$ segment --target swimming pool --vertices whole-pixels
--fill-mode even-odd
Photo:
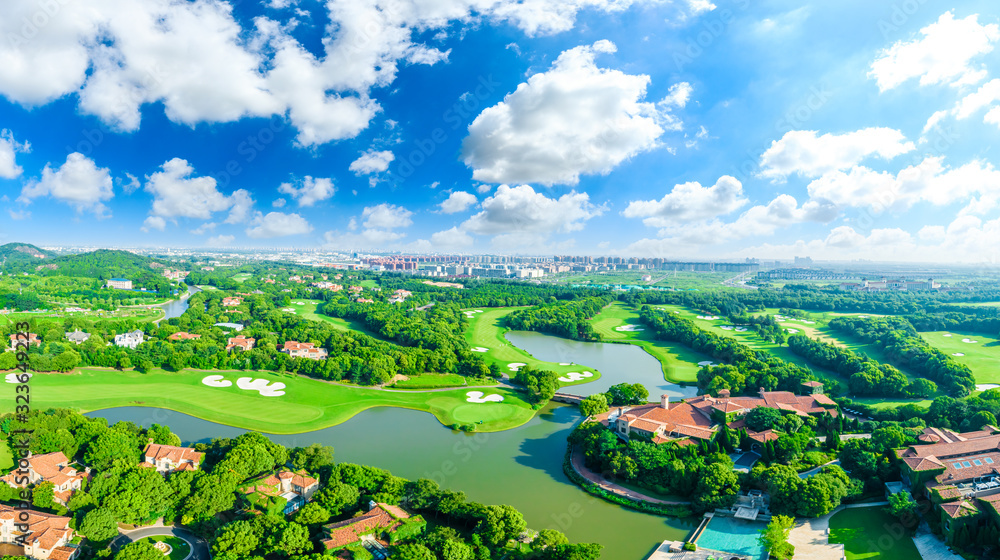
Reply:
[[[748,556],[754,559],[766,560],[767,554],[763,547],[758,543],[759,532],[767,525],[759,522],[752,522],[725,517],[716,516],[711,519],[696,542],[698,547],[713,550]]]

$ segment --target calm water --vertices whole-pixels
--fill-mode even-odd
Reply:
[[[678,398],[697,396],[697,386],[684,387],[664,380],[660,362],[641,348],[630,344],[597,343],[577,341],[535,332],[512,331],[505,334],[510,342],[538,359],[558,363],[575,363],[598,369],[602,376],[596,381],[567,387],[561,390],[570,394],[587,395],[606,391],[611,386],[618,383],[642,383],[648,390],[651,401],[659,401],[660,395],[665,394]]]
[[[521,511],[532,529],[554,528],[563,531],[574,542],[598,542],[604,545],[603,560],[639,560],[644,558],[663,540],[683,539],[694,526],[690,521],[642,514],[594,498],[577,488],[561,470],[567,435],[580,418],[575,408],[566,405],[550,404],[526,425],[504,432],[473,435],[448,431],[430,414],[405,409],[389,408],[368,409],[343,424],[322,430],[292,435],[268,434],[271,439],[287,446],[301,446],[316,443],[334,446],[336,460],[378,466],[408,479],[431,478],[445,487],[465,492],[469,499],[488,504],[509,504]],[[233,437],[245,431],[168,410],[142,407],[123,407],[89,413],[88,416],[102,416],[113,422],[127,420],[147,426],[153,423],[166,424],[186,442],[206,442],[212,437]]]
[[[179,317],[189,308],[188,298],[173,300],[163,306],[165,313],[164,319],[167,319],[175,317]],[[188,286],[188,292],[189,296],[201,291],[199,288],[192,286]]]

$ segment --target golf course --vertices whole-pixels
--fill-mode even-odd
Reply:
[[[1000,384],[1000,370],[995,366],[1000,358],[1000,342],[993,336],[976,333],[954,331],[920,332],[921,337],[933,347],[953,357],[957,361],[968,366],[974,372],[976,384]]]
[[[317,307],[321,302],[318,300],[296,299],[291,301],[291,305],[288,309],[293,309],[295,314],[301,317],[309,320],[326,322],[338,330],[359,332],[373,337],[382,339],[382,337],[376,333],[366,329],[363,324],[359,321],[324,315],[317,312]]]
[[[407,408],[431,413],[445,426],[474,424],[476,431],[488,432],[505,430],[524,424],[534,416],[534,410],[515,392],[503,387],[477,388],[480,393],[503,396],[503,402],[474,402],[476,398],[466,395],[472,388],[421,391],[411,390],[396,391],[352,386],[287,374],[279,375],[269,372],[225,370],[184,370],[174,373],[158,369],[146,374],[98,368],[82,368],[70,374],[34,374],[29,383],[32,408],[70,408],[85,412],[123,406],[148,406],[174,410],[206,420],[252,430],[283,434],[306,432],[340,424],[365,409],[381,406]],[[13,412],[16,384],[4,383],[2,412]],[[280,390],[271,392],[240,388],[239,378],[257,379],[257,386],[267,385]],[[213,375],[218,381],[211,387],[204,379]]]

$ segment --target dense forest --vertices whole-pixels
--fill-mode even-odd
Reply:
[[[591,297],[569,300],[559,300],[525,309],[518,310],[506,316],[504,325],[513,330],[519,330],[543,332],[578,340],[591,341],[599,340],[600,336],[594,329],[589,320],[596,316],[605,306],[615,300],[610,294],[599,297]]]

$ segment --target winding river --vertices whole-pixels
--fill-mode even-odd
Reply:
[[[291,435],[267,434],[275,441],[287,446],[302,446],[317,443],[334,446],[337,460],[378,466],[408,479],[430,478],[447,488],[464,491],[469,499],[488,504],[509,504],[521,511],[532,529],[554,528],[564,532],[572,542],[597,542],[604,545],[603,560],[639,560],[644,558],[663,540],[682,540],[693,527],[692,521],[644,514],[591,497],[570,482],[561,469],[568,435],[580,419],[577,408],[552,402],[525,425],[501,433],[469,434],[445,430],[432,415],[416,411],[392,408],[368,409],[342,424],[322,430]],[[603,378],[574,388],[579,395],[604,391],[612,384],[625,381],[644,383],[656,399],[662,391],[678,396],[690,394],[693,390],[664,382],[659,362],[637,347],[628,345],[575,342],[536,333],[508,333],[508,340],[543,360],[579,362],[600,370]],[[182,413],[148,407],[120,407],[87,414],[106,418],[112,423],[125,419],[145,426],[155,423],[168,425],[186,442],[205,442],[214,437],[233,437],[245,430],[201,420]]]

